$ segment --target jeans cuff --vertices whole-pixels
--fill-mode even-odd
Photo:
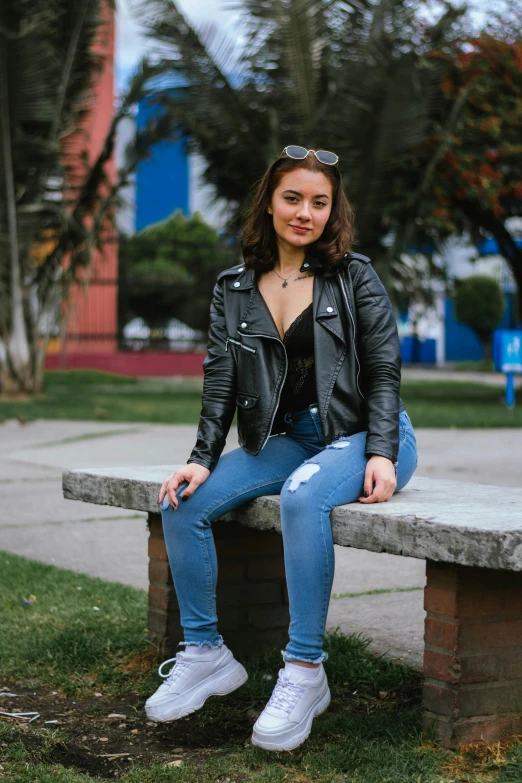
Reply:
[[[326,652],[322,652],[320,657],[318,659],[314,659],[293,655],[281,649],[281,654],[284,662],[304,662],[308,663],[317,664],[324,662],[328,659],[328,655]]]
[[[218,648],[223,646],[224,642],[223,638],[220,634],[215,642],[206,640],[202,641],[196,640],[184,641],[178,642],[178,646],[195,646],[202,647],[206,645],[214,648]]]

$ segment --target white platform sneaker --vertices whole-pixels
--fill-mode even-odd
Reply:
[[[311,679],[301,675],[296,669],[284,668],[279,670],[278,680],[268,703],[254,725],[252,737],[253,744],[266,750],[279,751],[292,750],[305,741],[310,734],[313,718],[325,711],[330,703],[331,696],[323,666],[321,664],[319,673],[316,678]]]
[[[234,659],[232,652],[223,644],[221,647],[210,648],[209,652],[193,654],[189,645],[185,650],[177,652],[176,657],[163,662],[157,671],[165,681],[145,703],[146,714],[151,721],[166,722],[174,721],[192,713],[200,708],[211,695],[225,695],[235,690],[245,683],[248,678],[248,674],[242,665]],[[163,674],[163,668],[170,663],[175,663],[167,674]]]

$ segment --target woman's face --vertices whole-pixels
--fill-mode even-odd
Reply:
[[[274,192],[268,209],[273,216],[273,223],[279,242],[288,243],[295,247],[306,246],[316,241],[322,234],[331,213],[333,192],[332,185],[328,178],[321,172],[298,168],[284,174]]]

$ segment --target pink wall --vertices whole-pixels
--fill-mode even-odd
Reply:
[[[67,353],[64,358],[60,354],[48,355],[46,359],[46,370],[87,368],[102,370],[114,373],[142,377],[146,376],[169,377],[177,375],[190,376],[203,376],[202,364],[206,354],[202,353],[143,352],[95,353]]]
[[[86,289],[76,285],[72,288],[69,306],[68,334],[65,346],[66,353],[112,353],[116,352],[118,250],[113,222],[108,220],[104,235],[103,254],[96,250],[92,269],[85,274],[85,280],[90,281]],[[98,76],[93,91],[92,106],[81,129],[67,143],[67,159],[73,161],[70,183],[73,188],[83,181],[86,170],[82,157],[86,152],[90,164],[96,160],[104,144],[114,111],[114,13],[107,5],[104,11],[107,22],[100,31],[94,49],[105,55],[103,70]],[[63,347],[58,340],[53,340],[49,348],[49,355],[60,353]],[[112,158],[106,168],[109,179],[114,182],[115,164]],[[82,336],[91,338],[82,340]]]

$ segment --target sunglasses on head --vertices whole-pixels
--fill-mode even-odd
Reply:
[[[291,145],[286,147],[285,147],[281,155],[285,155],[293,159],[300,160],[304,160],[311,151],[320,162],[327,165],[335,165],[339,159],[335,153],[324,150],[308,150],[301,146]]]

